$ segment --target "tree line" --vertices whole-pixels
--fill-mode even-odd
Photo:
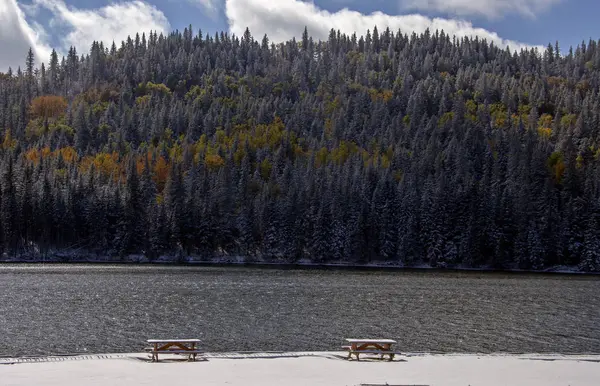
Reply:
[[[142,254],[152,260],[164,255],[209,257],[231,255],[274,261],[351,262],[414,265],[540,269],[556,266],[576,266],[585,271],[600,271],[600,96],[600,49],[596,41],[583,42],[563,55],[558,44],[516,52],[476,38],[456,38],[439,31],[414,34],[374,29],[359,37],[332,30],[327,41],[314,41],[305,29],[302,39],[273,44],[266,36],[256,40],[248,30],[243,36],[195,33],[191,27],[165,35],[150,32],[107,47],[97,41],[82,55],[72,47],[64,58],[53,51],[48,63],[37,68],[31,49],[23,67],[0,75],[0,206],[0,246],[5,258],[39,256],[59,251],[122,257]]]

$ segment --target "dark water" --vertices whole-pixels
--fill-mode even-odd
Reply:
[[[201,338],[206,351],[295,350],[337,350],[345,337],[380,337],[397,339],[400,350],[410,352],[529,352],[600,353],[600,277],[463,273],[366,272],[346,271],[284,270],[240,268],[46,266],[0,266],[0,356],[72,353],[136,352],[142,350],[148,338]]]

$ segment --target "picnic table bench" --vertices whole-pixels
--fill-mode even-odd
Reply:
[[[158,361],[158,353],[169,354],[184,354],[188,355],[188,359],[195,361],[197,354],[201,354],[204,353],[195,346],[201,342],[199,339],[150,339],[146,341],[153,346],[147,349],[152,355],[152,361]]]
[[[386,354],[392,362],[395,354],[401,354],[392,350],[392,344],[398,343],[396,341],[387,339],[344,339],[350,344],[341,347],[348,352],[348,359],[350,359],[354,354],[358,362],[360,354],[371,354],[380,355],[382,360]]]

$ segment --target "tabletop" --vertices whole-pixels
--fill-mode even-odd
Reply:
[[[198,339],[150,339],[146,341],[149,343],[198,343],[202,342]]]
[[[346,339],[347,342],[352,343],[356,343],[360,344],[367,343],[388,344],[391,344],[398,343],[394,340],[386,339]]]

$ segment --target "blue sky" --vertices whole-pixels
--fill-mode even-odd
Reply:
[[[258,39],[266,32],[274,42],[301,35],[305,24],[315,38],[325,38],[330,27],[349,33],[356,31],[360,34],[376,25],[382,29],[388,26],[393,30],[400,28],[405,32],[421,32],[426,28],[442,28],[452,34],[484,37],[499,45],[518,49],[529,46],[543,46],[558,39],[564,51],[584,40],[600,38],[594,18],[600,10],[600,1],[591,0],[312,0],[43,0],[0,0],[0,71],[20,65],[29,46],[46,62],[51,47],[63,54],[73,44],[80,52],[87,50],[92,40],[119,41],[138,31],[156,30],[166,32],[175,29],[181,30],[189,24],[211,33],[224,30],[239,34],[248,26]]]

